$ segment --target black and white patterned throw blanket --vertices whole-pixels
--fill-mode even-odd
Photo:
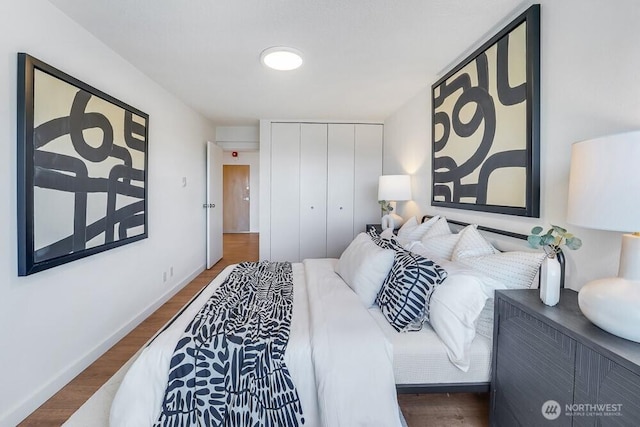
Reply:
[[[288,343],[293,304],[292,268],[290,263],[274,263],[262,261],[241,263],[230,274],[191,322],[176,346],[170,365],[168,384],[162,405],[161,414],[155,426],[279,426],[298,426],[304,424],[302,409],[297,392],[284,361],[284,354]]]

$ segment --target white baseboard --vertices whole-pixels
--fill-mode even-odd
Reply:
[[[142,312],[135,316],[114,333],[81,357],[73,362],[56,377],[35,391],[27,398],[13,408],[8,410],[0,421],[0,427],[13,427],[17,425],[89,366],[154,312],[167,301],[205,270],[205,265],[203,264],[194,271],[162,295],[154,302],[145,308]]]

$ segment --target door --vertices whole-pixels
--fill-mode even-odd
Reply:
[[[300,214],[299,210],[300,202],[300,123],[272,123],[271,132],[271,182],[270,229],[271,261],[298,261],[300,257],[299,247],[300,229]]]
[[[223,257],[223,230],[222,203],[223,175],[222,170],[223,156],[223,152],[222,148],[212,142],[207,142],[207,202],[205,205],[207,213],[206,217],[207,227],[207,268],[210,268]]]
[[[223,165],[223,233],[235,233],[250,232],[250,165]]]
[[[329,124],[328,131],[328,151],[327,222],[327,257],[338,258],[353,239],[354,228],[353,224],[354,202],[354,137],[355,129],[353,124]]]
[[[326,218],[327,198],[327,124],[301,124],[300,153],[300,260],[308,258],[326,258],[327,254]]]

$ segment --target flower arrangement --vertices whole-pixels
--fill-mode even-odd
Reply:
[[[552,224],[551,227],[545,234],[541,234],[543,231],[543,227],[537,226],[532,228],[531,233],[527,239],[530,245],[535,248],[542,247],[550,258],[554,258],[560,251],[563,244],[569,249],[574,250],[579,249],[582,245],[581,239],[568,232],[566,229]]]

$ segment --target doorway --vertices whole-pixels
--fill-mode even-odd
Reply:
[[[248,233],[250,230],[250,165],[223,165],[223,233]]]

